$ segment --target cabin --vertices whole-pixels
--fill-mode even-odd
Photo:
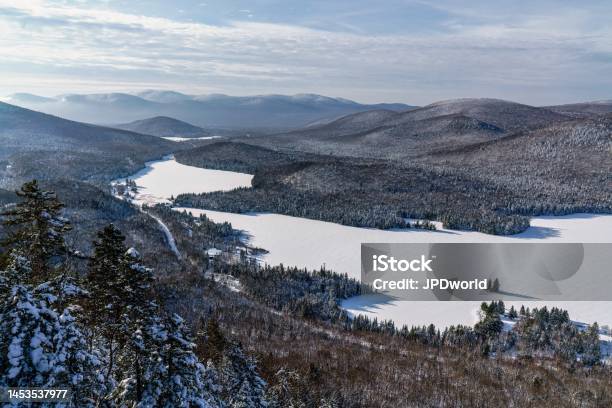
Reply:
[[[222,254],[222,251],[216,248],[211,248],[206,251],[206,252],[210,261],[214,259]]]

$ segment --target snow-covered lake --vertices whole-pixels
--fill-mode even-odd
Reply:
[[[196,209],[176,209],[190,211],[195,215],[203,213],[216,222],[227,221],[247,235],[252,245],[267,249],[269,253],[263,259],[266,263],[292,265],[314,269],[322,266],[358,278],[360,274],[360,243],[365,242],[508,242],[612,242],[612,215],[577,214],[559,217],[536,217],[532,219],[530,228],[521,234],[505,237],[488,235],[476,232],[444,230],[434,231],[412,230],[382,230],[351,227],[320,221],[274,214],[236,214]],[[223,171],[201,169],[180,164],[170,158],[165,160],[149,163],[147,168],[131,177],[137,183],[140,191],[136,198],[142,202],[164,202],[171,196],[191,192],[196,193],[230,189],[250,185],[252,175]],[[381,319],[392,319],[398,324],[419,325],[433,323],[441,327],[453,324],[474,324],[479,304],[471,302],[417,302],[399,301],[379,295],[369,295],[349,299],[342,304],[350,313],[360,313]],[[568,310],[573,319],[585,322],[596,322],[612,326],[612,302],[516,302],[530,307],[543,305],[560,306]]]
[[[146,163],[146,167],[128,178],[136,182],[139,190],[134,199],[139,204],[168,203],[170,197],[189,192],[194,193],[199,193],[230,190],[241,187],[250,187],[253,175],[219,170],[203,169],[178,163],[173,156],[168,156],[163,159]],[[120,179],[115,182],[121,182],[126,179]]]

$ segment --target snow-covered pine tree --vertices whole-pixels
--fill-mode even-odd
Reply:
[[[252,408],[268,407],[268,403],[266,397],[266,390],[267,384],[261,377],[257,371],[256,362],[252,357],[245,356],[239,344],[229,344],[226,350],[219,369],[219,374],[224,395],[229,407],[236,408],[243,408],[247,407]]]
[[[153,280],[152,271],[141,264],[138,252],[132,248],[128,250],[124,243],[125,239],[120,230],[111,224],[98,233],[98,239],[94,244],[94,255],[91,260],[86,280],[89,296],[86,302],[87,321],[99,346],[105,353],[105,376],[108,382],[112,383],[119,355],[138,330],[142,330],[142,320],[155,312],[156,306],[151,300],[150,286]]]
[[[205,367],[197,358],[193,351],[195,346],[186,327],[182,318],[175,314],[166,318],[166,337],[160,346],[162,347],[161,357],[164,363],[165,372],[161,373],[162,392],[157,401],[159,407],[220,407],[220,402],[212,396],[218,390],[207,372],[214,369]]]
[[[34,181],[24,184],[17,194],[22,198],[21,202],[3,213],[3,222],[9,231],[8,239],[2,242],[3,250],[9,254],[7,265],[0,272],[0,382],[7,386],[69,387],[74,390],[71,406],[92,406],[97,398],[96,375],[97,358],[87,349],[83,328],[75,318],[80,309],[76,304],[83,292],[66,273],[61,257],[67,252],[63,234],[70,229],[69,221],[60,216],[62,206],[53,193],[40,190]]]
[[[8,229],[8,237],[1,244],[9,249],[17,249],[23,254],[27,254],[31,267],[30,279],[35,283],[44,282],[52,271],[49,265],[53,258],[67,253],[63,234],[71,229],[69,221],[60,215],[64,205],[57,198],[54,192],[41,190],[36,180],[24,184],[16,193],[21,198],[20,202],[2,212],[3,224]]]
[[[583,334],[583,352],[581,356],[581,361],[586,365],[590,366],[595,365],[600,363],[601,357],[601,345],[599,335],[599,325],[595,322],[587,328]]]
[[[35,286],[20,282],[28,279],[32,272],[29,260],[13,251],[8,268],[0,273],[0,385],[12,387],[40,387],[49,388],[70,387],[73,391],[70,406],[94,406],[97,398],[96,376],[97,358],[88,351],[85,338],[79,325],[71,313],[77,306],[62,307],[67,301],[61,297],[66,293],[48,282]]]
[[[217,381],[216,372],[213,367],[204,367],[193,353],[194,344],[190,341],[189,334],[181,318],[177,314],[162,320],[156,315],[152,315],[142,321],[142,327],[135,331],[126,348],[119,356],[118,365],[126,368],[123,372],[124,376],[107,400],[112,406],[127,407],[161,407],[165,408],[180,407],[221,408],[225,406],[219,398],[221,391]]]

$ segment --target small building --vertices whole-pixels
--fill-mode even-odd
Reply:
[[[211,260],[221,255],[222,253],[223,252],[219,249],[215,248],[211,248],[206,251],[206,252],[208,256],[209,260]]]

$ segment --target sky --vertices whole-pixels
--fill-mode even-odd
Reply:
[[[401,102],[420,105],[458,97],[492,97],[539,105],[612,99],[612,1],[520,0],[509,1],[395,0],[260,0],[88,1],[0,0],[0,96],[22,91],[47,96],[69,93],[132,92],[148,89],[169,89],[191,94],[223,93],[233,95],[314,93],[366,102]]]

